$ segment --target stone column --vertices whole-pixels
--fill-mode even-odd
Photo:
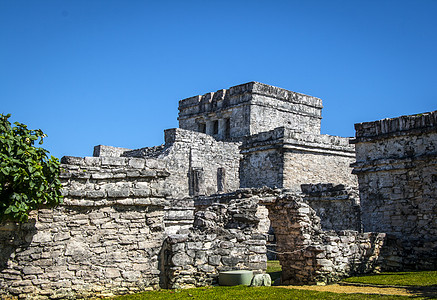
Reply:
[[[225,139],[226,127],[226,119],[220,119],[219,122],[219,136],[218,134],[219,139]]]

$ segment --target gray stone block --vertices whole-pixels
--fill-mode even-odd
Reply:
[[[271,278],[269,274],[255,274],[252,279],[251,286],[270,286],[272,285]]]

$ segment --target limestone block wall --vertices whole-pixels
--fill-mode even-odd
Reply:
[[[385,234],[377,233],[360,233],[352,230],[334,231],[323,231],[319,217],[302,195],[286,192],[275,197],[265,198],[261,201],[268,208],[271,223],[276,235],[278,257],[282,267],[282,284],[306,284],[329,283],[337,281],[343,277],[371,272],[378,268],[380,261],[380,254],[385,238]]]
[[[343,185],[323,184],[304,184],[301,187],[304,198],[320,219],[322,231],[333,230],[337,231],[348,230],[354,230],[362,233],[361,214],[359,199],[358,189],[354,187],[347,187]]]
[[[239,143],[224,142],[218,141],[206,134],[180,129],[170,129],[165,131],[165,142],[166,148],[158,158],[166,162],[170,175],[168,179],[168,187],[171,192],[174,199],[181,199],[188,196],[209,195],[221,192],[227,192],[235,190],[239,187],[239,162],[240,158],[239,147]]]
[[[308,133],[316,134],[320,134],[321,122],[321,100],[313,97],[297,93],[290,92],[280,95],[280,89],[266,85],[256,85],[252,97],[250,113],[250,121],[251,119],[250,130],[251,134],[255,134],[271,130],[280,127],[286,127]],[[289,97],[289,99],[283,99]]]
[[[266,149],[262,151],[253,151],[244,149],[242,152],[244,157],[241,163],[240,182],[241,188],[260,188],[265,186],[272,188],[284,188],[284,155],[282,149],[278,148],[274,148],[272,149]]]
[[[165,144],[160,146],[137,149],[132,150],[128,149],[105,146],[97,146],[95,150],[95,154],[99,152],[102,157],[107,155],[114,156],[117,154],[124,159],[145,159],[149,165],[165,166],[169,173],[169,177],[165,181],[165,189],[170,193],[169,198],[174,199],[182,199],[186,197],[202,195],[209,195],[221,192],[229,192],[239,188],[239,168],[240,154],[239,147],[240,143],[236,142],[226,142],[218,141],[211,136],[206,134],[177,128],[165,130]]]
[[[354,161],[354,148],[349,145],[349,139],[334,136],[303,133],[285,127],[281,127],[270,131],[261,133],[245,138],[241,147],[243,156],[240,175],[240,187],[260,187],[265,186],[291,189],[299,193],[302,184],[310,184],[325,183],[342,184],[350,186],[357,186],[356,176],[352,174],[352,169],[349,165]]]
[[[42,209],[33,214],[28,223],[21,225],[9,223],[0,225],[0,296],[6,295],[32,298],[37,296],[41,299],[48,298],[84,297],[91,295],[110,295],[138,291],[159,286],[159,257],[164,237],[164,208],[167,204],[165,198],[167,193],[163,183],[168,176],[167,171],[144,159],[111,157],[85,158],[63,157],[62,162],[62,178],[64,186],[64,204],[55,209]]]
[[[204,132],[222,140],[239,140],[243,137],[274,129],[282,126],[286,126],[316,134],[320,134],[320,127],[322,103],[321,99],[256,82],[251,82],[232,87],[226,90],[220,90],[214,93],[208,93],[202,96],[196,96],[179,101],[179,128],[195,131]]]
[[[358,177],[362,210],[362,217],[364,230],[386,232],[388,239],[385,256],[385,269],[437,269],[437,224],[435,218],[437,211],[437,111],[427,113],[377,121],[355,124],[356,136],[354,141],[356,149],[356,162],[353,166],[354,172]]]
[[[237,191],[236,193],[195,198],[196,210],[194,226],[191,230],[181,231],[177,234],[169,236],[165,241],[164,250],[165,255],[161,257],[165,271],[164,286],[168,288],[185,288],[209,285],[218,283],[218,275],[220,271],[248,269],[260,274],[265,271],[267,259],[266,254],[266,239],[269,226],[266,208],[262,205],[258,205],[259,198],[250,191]]]

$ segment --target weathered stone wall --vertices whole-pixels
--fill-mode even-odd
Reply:
[[[206,195],[210,195],[219,192],[226,192],[238,189],[239,185],[239,162],[240,158],[239,147],[239,143],[231,143],[218,141],[206,134],[180,129],[170,129],[165,131],[165,140],[166,150],[158,157],[166,162],[171,174],[168,180],[170,190],[172,190],[172,197],[176,199],[180,199],[187,196]]]
[[[120,157],[124,152],[132,150],[127,148],[109,146],[103,145],[98,145],[94,147],[93,153],[93,157],[104,157],[102,156],[109,157]]]
[[[390,269],[437,269],[437,225],[435,217],[437,212],[437,111],[433,112],[365,123],[355,124],[356,132],[355,144],[357,156],[354,166],[354,172],[358,177],[362,210],[362,218],[365,231],[387,232],[388,242],[384,256],[385,268]]]
[[[349,165],[354,161],[354,148],[349,145],[349,139],[334,136],[309,134],[298,132],[292,129],[281,127],[270,131],[261,133],[245,138],[241,147],[243,156],[240,174],[240,187],[260,187],[265,186],[291,189],[300,193],[301,184],[331,183],[336,184],[344,184],[350,186],[357,186],[356,175],[351,174],[352,170]]]
[[[301,186],[304,198],[320,219],[322,231],[333,230],[337,231],[348,230],[362,231],[361,215],[358,191],[355,187],[347,187],[343,185],[323,184],[306,184]]]
[[[242,149],[243,158],[240,165],[240,186],[243,188],[260,188],[265,186],[271,188],[284,188],[284,154],[283,149],[274,147],[276,148],[265,149],[258,151],[252,151],[252,149]]]
[[[37,211],[27,223],[19,226],[12,223],[3,224],[0,228],[0,293],[23,297],[37,297],[64,298],[68,296],[109,295],[136,291],[159,286],[159,255],[164,238],[164,210],[167,192],[163,184],[169,173],[153,160],[114,157],[82,158],[64,157],[61,176],[64,184],[64,204],[56,209],[45,209]]]
[[[235,193],[194,198],[196,209],[194,224],[193,228],[168,237],[163,248],[162,264],[165,270],[164,287],[169,288],[184,288],[218,284],[218,275],[220,271],[237,270],[245,269],[252,270],[256,273],[265,272],[267,259],[266,254],[266,241],[269,224],[266,207],[258,204],[259,199],[255,191],[240,190]]]
[[[378,268],[379,256],[386,235],[374,233],[360,233],[352,230],[334,231],[326,231],[322,230],[320,219],[302,195],[287,192],[273,197],[266,197],[261,201],[269,210],[270,220],[276,236],[278,257],[282,267],[282,284],[310,284],[331,283],[350,275],[371,272]]]
[[[320,127],[322,103],[320,99],[279,88],[256,82],[251,82],[232,87],[226,90],[220,90],[214,93],[208,93],[202,96],[196,96],[179,101],[179,127],[188,130],[203,132],[222,140],[239,140],[245,136],[271,130],[277,127],[286,126],[316,134],[320,134]]]
[[[182,199],[190,196],[205,195],[209,195],[221,192],[227,192],[235,190],[239,188],[239,167],[240,155],[239,147],[240,143],[236,142],[226,142],[218,141],[209,135],[177,128],[165,130],[165,144],[161,146],[144,148],[132,150],[128,149],[104,146],[97,146],[94,153],[101,153],[101,156],[119,156],[123,159],[142,158],[147,158],[148,162],[165,166],[169,172],[169,176],[165,182],[166,190],[170,193],[169,198],[176,199]]]
[[[316,153],[309,153],[292,151],[286,151],[284,155],[284,188],[289,188],[297,191],[301,185],[309,183],[311,184],[322,183],[344,184],[350,186],[357,186],[357,177],[351,173],[350,163],[354,162],[354,158],[346,156],[335,155]]]
[[[299,131],[315,134],[320,134],[321,120],[321,100],[310,96],[286,91],[292,100],[285,100],[280,93],[278,88],[265,85],[258,85],[253,92],[250,111],[250,121],[251,119],[250,130],[251,134],[255,134],[271,130],[280,127],[285,127],[292,128]]]

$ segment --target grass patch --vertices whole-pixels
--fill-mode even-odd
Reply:
[[[347,278],[342,281],[352,283],[357,283],[377,285],[409,286],[415,286],[430,287],[432,286],[437,287],[437,271],[417,271],[413,272],[384,272],[379,274],[354,277]]]
[[[279,299],[283,300],[290,299],[373,299],[412,299],[407,296],[385,296],[375,295],[353,294],[342,294],[301,290],[270,287],[249,287],[245,286],[223,287],[212,287],[191,289],[175,290],[164,290],[145,292],[133,295],[127,295],[114,298],[120,300],[134,300],[151,299],[155,300],[168,299],[203,299],[226,300],[231,299],[235,300],[244,299],[249,299],[253,300],[260,299]]]
[[[293,299],[353,299],[412,299],[408,296],[381,295],[359,294],[346,294],[292,289],[273,287],[258,287],[236,286],[229,287],[221,286],[206,287],[191,289],[150,291],[131,295],[126,295],[113,298],[119,300],[136,300],[151,299],[155,300],[168,299],[208,299],[221,300],[236,299],[234,300],[245,299],[255,300],[262,299],[278,299],[282,300]],[[351,277],[344,280],[345,282],[381,285],[417,286],[428,287],[437,287],[437,271],[423,271],[421,272],[387,272],[375,275],[369,275],[357,277]],[[266,272],[271,276],[273,280],[280,277],[282,270],[279,261],[267,261],[267,268]],[[414,297],[414,299],[430,299],[421,293],[419,297]]]
[[[271,276],[272,282],[273,283],[276,279],[281,277],[282,269],[282,268],[278,260],[271,260],[267,262],[267,266],[266,273],[267,273]]]

